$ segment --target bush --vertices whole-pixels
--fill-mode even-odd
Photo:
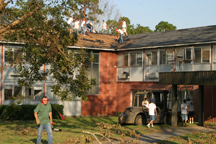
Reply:
[[[37,105],[17,105],[13,104],[11,105],[0,105],[0,119],[5,120],[34,120],[34,109],[35,109]],[[57,109],[61,114],[63,114],[63,110],[64,106],[63,105],[53,104],[52,105],[52,113],[53,119],[60,119],[59,113],[55,110]],[[56,109],[53,108],[55,107]]]

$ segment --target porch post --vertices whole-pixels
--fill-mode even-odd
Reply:
[[[177,127],[177,104],[178,106],[177,99],[177,85],[172,85],[172,116],[171,117],[172,121],[171,122],[173,127]]]
[[[204,126],[204,85],[199,85],[199,94],[198,107],[199,105],[198,112],[198,125],[200,126]]]

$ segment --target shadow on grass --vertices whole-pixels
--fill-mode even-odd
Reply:
[[[159,141],[159,144],[178,144],[178,143],[165,140],[161,141]]]
[[[41,139],[41,144],[47,144],[49,142],[46,140]],[[30,141],[36,144],[37,140],[36,137],[35,139],[31,139]]]

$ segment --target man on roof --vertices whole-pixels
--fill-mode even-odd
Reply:
[[[104,34],[107,29],[107,25],[105,21],[103,19],[102,23],[103,21],[102,28],[102,33]]]
[[[118,43],[121,43],[119,44],[123,43],[123,36],[124,32],[120,29],[116,29],[117,32],[120,33],[120,37],[119,38]]]
[[[69,18],[67,22],[70,33],[71,35],[72,31],[72,25],[74,18],[70,17]]]
[[[80,29],[80,24],[78,19],[77,17],[75,23],[74,27],[74,31],[77,35],[78,37],[78,32]]]
[[[84,17],[81,23],[81,35],[82,33],[85,37],[85,31],[86,27],[85,24],[86,26],[86,21]]]
[[[86,26],[87,30],[92,33],[93,31],[93,24],[91,23],[87,23]]]
[[[127,26],[125,20],[124,19],[120,22],[122,22],[122,31],[127,35],[125,36],[129,35],[127,33]]]

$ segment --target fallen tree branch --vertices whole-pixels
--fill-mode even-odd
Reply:
[[[87,131],[83,131],[83,133],[89,134],[94,136],[98,143],[101,144],[102,144],[95,135],[99,135],[103,137],[109,141],[110,142],[112,143],[110,144],[113,144],[110,139],[99,133],[92,133]]]
[[[5,32],[15,26],[22,22],[27,18],[32,16],[36,11],[37,13],[37,10],[41,8],[42,4],[42,0],[41,0],[39,5],[34,9],[30,12],[22,16],[20,19],[16,20],[7,26],[1,29],[0,30],[0,34],[4,33]]]

